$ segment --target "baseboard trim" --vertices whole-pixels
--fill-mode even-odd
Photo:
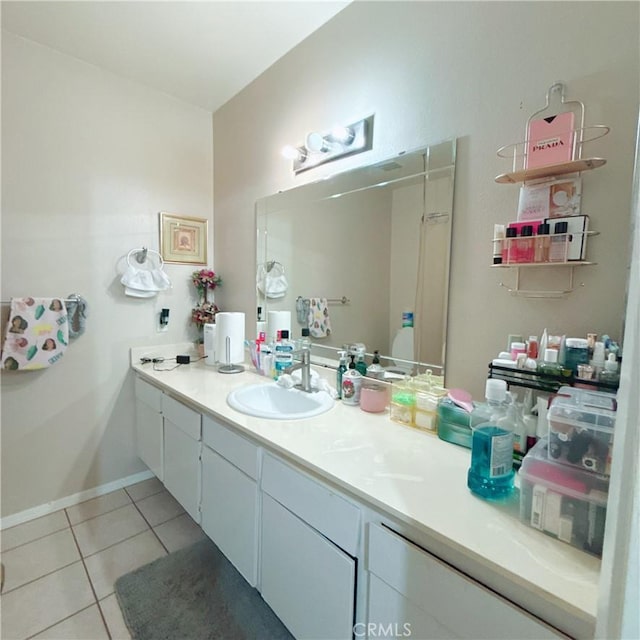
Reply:
[[[0,531],[52,513],[61,509],[75,505],[85,501],[140,482],[155,477],[151,470],[147,470],[72,495],[38,506],[23,511],[0,519]]]

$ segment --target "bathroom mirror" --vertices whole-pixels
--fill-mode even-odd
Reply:
[[[327,298],[331,334],[322,337],[311,335],[314,351],[320,355],[322,346],[340,348],[345,344],[364,343],[367,351],[444,368],[456,146],[455,138],[429,146],[260,199],[256,204],[257,256],[257,302],[266,321],[268,311],[287,310],[291,312],[292,339],[299,337],[307,319],[296,314],[302,302],[315,298]],[[271,294],[281,297],[265,297],[264,271],[274,276]],[[401,331],[410,321],[409,313],[413,313],[413,329]]]

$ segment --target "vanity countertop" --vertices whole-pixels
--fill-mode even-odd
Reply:
[[[387,414],[370,414],[337,401],[332,410],[313,418],[290,421],[265,420],[238,413],[226,403],[227,394],[240,386],[271,381],[254,373],[249,365],[242,374],[219,374],[216,369],[197,362],[168,371],[154,371],[152,364],[137,364],[141,351],[132,349],[132,367],[141,377],[199,409],[220,418],[279,454],[366,503],[415,529],[451,551],[450,561],[464,570],[465,562],[452,562],[451,557],[471,559],[481,572],[488,571],[486,580],[474,570],[474,577],[492,586],[499,583],[513,589],[513,594],[496,588],[507,597],[522,602],[522,594],[536,602],[531,611],[553,611],[551,618],[566,616],[572,623],[559,626],[579,637],[592,636],[596,617],[600,560],[539,532],[519,521],[516,506],[506,507],[477,498],[469,492],[466,483],[471,451],[443,441],[430,434],[392,422]]]

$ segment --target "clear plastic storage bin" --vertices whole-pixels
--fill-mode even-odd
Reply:
[[[526,454],[519,472],[520,482],[520,516],[522,521],[547,534],[589,553],[600,556],[602,552],[608,494],[608,477],[559,463],[549,457],[547,449],[549,444],[548,438],[543,438]]]
[[[548,452],[549,458],[561,463],[599,474],[609,474],[616,412],[616,398],[614,394],[562,386],[552,401],[548,412],[549,434],[549,443]]]

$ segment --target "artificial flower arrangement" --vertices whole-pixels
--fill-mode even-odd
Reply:
[[[201,301],[196,307],[192,309],[192,320],[200,332],[202,332],[204,324],[215,322],[215,316],[219,311],[218,306],[213,302],[207,301],[207,292],[214,290],[217,286],[221,286],[222,282],[222,278],[212,270],[208,269],[203,269],[192,272],[192,281],[201,296]],[[202,335],[200,339],[202,342]]]

